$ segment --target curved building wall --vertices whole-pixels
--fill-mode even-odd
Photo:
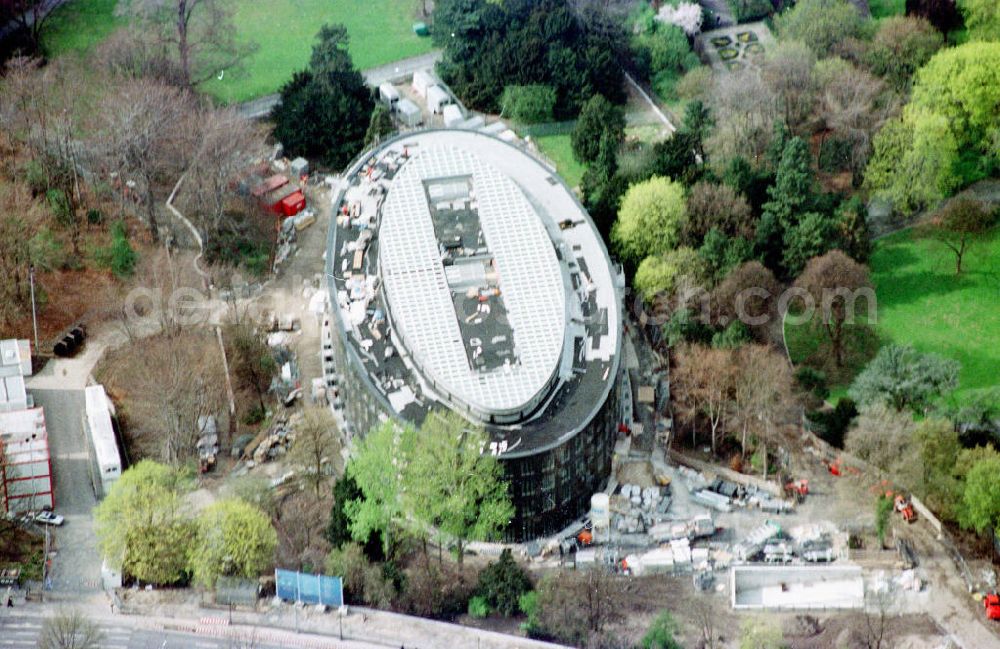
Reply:
[[[544,436],[552,441],[544,444],[499,453],[516,513],[504,535],[506,541],[518,542],[558,533],[589,510],[591,495],[605,487],[610,474],[620,408],[620,336],[596,399],[592,397],[583,404],[572,396],[545,404],[543,408],[550,408],[542,423],[534,423],[524,426],[529,436],[531,427],[544,428]],[[338,305],[335,282],[334,252],[338,249],[336,229],[332,224],[328,240],[327,267],[333,321],[332,342],[339,399],[351,435],[361,435],[390,418],[402,421],[406,418],[393,408],[385,392],[372,378],[370,364],[351,344],[344,315]],[[509,427],[485,425],[493,437],[502,437],[510,432]],[[356,174],[372,151],[360,156],[347,175]],[[572,416],[562,417],[560,410],[568,400],[575,411]],[[580,207],[590,227],[594,227],[589,215]],[[608,317],[620,319],[620,307],[616,305],[617,311]],[[343,189],[333,204],[338,205],[344,196]],[[395,139],[401,140],[414,135],[410,133]],[[392,145],[392,139],[379,148]]]

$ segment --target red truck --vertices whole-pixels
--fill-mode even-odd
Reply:
[[[985,596],[983,600],[985,612],[988,619],[993,620],[1000,620],[1000,595],[994,592]]]

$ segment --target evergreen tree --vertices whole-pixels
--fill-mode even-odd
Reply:
[[[281,99],[272,112],[271,117],[275,124],[274,136],[283,143],[286,153],[316,159],[325,164],[339,169],[349,161],[362,149],[374,102],[362,76],[354,66],[347,49],[349,38],[343,25],[324,25],[318,35],[318,42],[314,47],[309,69],[298,72],[281,89]]]

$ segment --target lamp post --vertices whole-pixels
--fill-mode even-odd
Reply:
[[[32,315],[35,351],[36,355],[40,353],[38,339],[38,334],[36,310],[35,289],[34,275],[35,271],[33,263],[29,267],[29,276],[30,290],[32,309]]]

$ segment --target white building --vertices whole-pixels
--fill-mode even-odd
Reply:
[[[33,405],[32,401],[26,391],[24,377],[31,376],[32,372],[29,341],[25,340],[8,339],[0,341],[0,412],[7,412],[27,409]]]
[[[111,418],[111,404],[102,385],[96,385],[85,388],[85,411],[83,424],[88,438],[92,485],[98,498],[106,496],[110,488],[121,477],[122,465],[114,429]]]
[[[437,84],[437,81],[431,72],[424,70],[420,70],[413,74],[411,86],[414,92],[421,97],[426,97],[428,88]]]
[[[0,474],[0,497],[4,510],[8,512],[38,511],[44,507],[54,507],[54,497],[49,447],[44,414],[41,407],[0,413]]]
[[[433,85],[428,88],[426,92],[427,106],[429,111],[435,114],[440,114],[444,106],[452,102],[451,98],[447,91],[439,85]]]

